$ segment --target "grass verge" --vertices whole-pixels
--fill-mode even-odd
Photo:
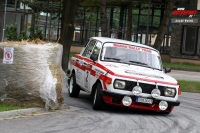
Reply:
[[[186,92],[191,92],[200,93],[200,82],[196,81],[192,81],[178,80],[178,81],[180,85],[181,91]]]
[[[167,63],[163,62],[163,66],[166,67],[171,67],[173,69],[174,68],[178,69],[182,69],[195,70],[200,71],[200,66],[199,65],[195,65],[183,63],[184,64],[178,63]]]
[[[0,102],[0,112],[7,111],[20,109],[24,109],[24,107],[20,106],[16,106],[10,105]]]
[[[76,52],[70,52],[69,58],[70,58],[75,54],[80,54]]]

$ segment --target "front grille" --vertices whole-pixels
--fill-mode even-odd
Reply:
[[[144,93],[151,94],[152,90],[156,88],[156,85],[149,84],[145,83],[139,83],[139,85],[142,89],[142,93]],[[137,82],[130,81],[126,81],[126,85],[125,90],[132,91],[133,87],[137,86]],[[164,88],[166,87],[162,86],[158,86],[158,88],[161,92],[161,96],[164,96]]]

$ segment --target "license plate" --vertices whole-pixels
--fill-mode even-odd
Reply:
[[[153,100],[152,99],[142,98],[137,97],[136,100],[136,102],[145,103],[152,104],[153,102]]]

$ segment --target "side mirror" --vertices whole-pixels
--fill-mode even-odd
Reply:
[[[170,73],[171,72],[171,68],[167,67],[163,70],[165,70],[165,73]]]
[[[96,61],[98,59],[98,55],[92,54],[91,54],[90,58],[91,60]]]

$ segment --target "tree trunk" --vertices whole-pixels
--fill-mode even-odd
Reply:
[[[63,45],[63,49],[62,62],[62,67],[65,72],[68,68],[69,57],[70,51],[71,46],[74,33],[74,20],[76,13],[76,12],[81,1],[82,0],[64,0],[62,1],[63,5],[63,8],[61,24],[61,37],[59,42]]]
[[[34,33],[35,25],[35,12],[33,12],[32,15],[31,26],[30,37],[32,38],[34,36],[35,32]]]
[[[21,31],[25,31],[25,15],[26,17],[25,13],[26,15],[25,8],[26,5],[24,3],[23,10],[24,8],[23,14],[21,18]]]
[[[101,36],[104,37],[108,37],[107,25],[106,18],[106,0],[101,0],[101,6],[100,4],[101,14],[100,16],[101,20],[100,18],[101,32]]]
[[[153,47],[159,51],[160,51],[160,48],[163,41],[163,39],[167,30],[169,21],[172,14],[173,8],[176,0],[169,0],[166,11],[165,10],[164,16],[161,22],[157,36]]]
[[[128,16],[127,27],[126,40],[127,40],[131,41],[132,29],[132,6],[133,8],[132,3],[129,3],[128,8]]]

